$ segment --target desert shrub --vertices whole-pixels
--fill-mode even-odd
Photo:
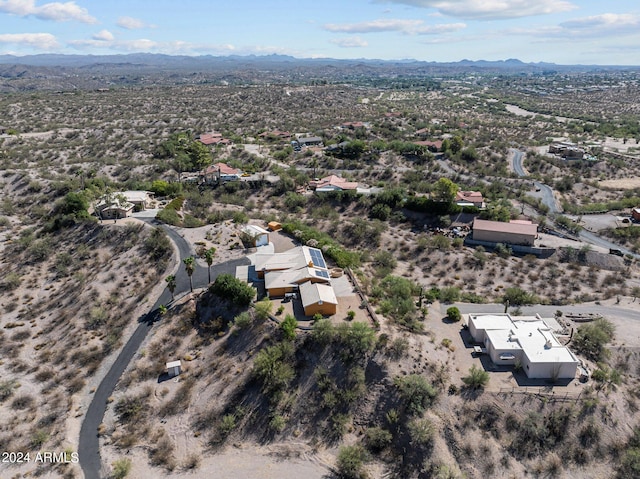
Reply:
[[[14,391],[17,386],[17,382],[14,380],[6,380],[1,382],[0,383],[0,403],[3,402],[13,395]]]
[[[387,430],[383,428],[379,427],[373,427],[366,430],[365,435],[364,441],[366,446],[369,450],[373,452],[377,452],[381,451],[391,444],[393,437],[391,433]]]
[[[518,287],[510,287],[506,288],[503,296],[503,303],[509,302],[510,305],[517,306],[527,305],[534,304],[538,302],[538,298],[532,293],[527,292]]]
[[[282,331],[285,339],[290,341],[294,340],[296,335],[295,331],[297,326],[297,321],[294,316],[290,315],[286,315],[286,316],[280,325]]]
[[[173,252],[173,247],[166,233],[160,228],[154,228],[147,238],[144,241],[144,250],[146,254],[150,256],[151,259],[159,263],[167,260]]]
[[[20,286],[21,282],[20,275],[16,272],[10,272],[5,275],[0,284],[0,291],[11,291],[16,289]]]
[[[477,389],[484,388],[488,383],[490,379],[489,373],[480,368],[475,365],[472,365],[468,372],[468,375],[462,378],[463,383],[468,387],[472,389]]]
[[[337,460],[337,471],[340,478],[345,479],[362,479],[366,478],[366,474],[364,470],[364,464],[367,459],[366,451],[360,445],[354,445],[352,446],[345,446],[340,449]]]
[[[440,294],[439,298],[441,302],[446,303],[451,303],[459,301],[461,293],[459,287],[445,287],[440,290]]]
[[[589,359],[595,361],[602,361],[606,359],[610,356],[610,352],[605,346],[614,338],[615,328],[611,322],[603,318],[600,318],[589,324],[586,324],[579,327],[574,337],[573,344],[574,349],[578,352],[585,355]]]
[[[336,333],[335,340],[340,344],[340,355],[343,360],[351,361],[355,361],[363,358],[366,354],[372,350],[375,344],[376,336],[375,331],[365,323],[359,322],[354,322],[350,324],[342,323],[335,329]]]
[[[132,464],[130,458],[123,458],[113,462],[112,465],[113,469],[110,477],[113,479],[123,479],[128,476],[131,469]]]
[[[222,298],[228,299],[239,306],[245,306],[249,305],[255,296],[255,292],[254,288],[242,281],[227,273],[224,273],[219,275],[209,289],[211,293]]]
[[[260,301],[254,304],[254,308],[255,314],[257,319],[263,320],[268,319],[269,315],[270,315],[272,310],[273,304],[268,298],[265,298]]]
[[[425,418],[414,418],[407,424],[412,446],[417,447],[424,447],[430,444],[433,438],[435,430],[433,423],[429,420]]]
[[[262,384],[264,390],[269,393],[275,392],[284,389],[296,375],[292,364],[294,350],[292,344],[288,342],[283,342],[276,345],[268,347],[262,350],[256,355],[254,363],[253,374]]]
[[[122,422],[126,424],[132,424],[139,423],[146,414],[148,409],[147,404],[147,399],[143,396],[128,396],[119,400],[114,409],[120,420]]]
[[[437,389],[422,376],[418,374],[410,374],[410,375],[394,378],[394,384],[398,389],[400,396],[404,402],[408,412],[415,415],[420,414],[428,407],[432,404],[437,395]]]
[[[237,328],[241,329],[245,329],[249,327],[251,325],[252,321],[251,315],[247,312],[246,311],[241,313],[234,318],[234,324]]]
[[[159,211],[156,215],[156,219],[166,224],[177,226],[182,226],[182,219],[175,209],[166,208]]]
[[[11,407],[16,410],[23,410],[28,408],[32,406],[35,401],[33,397],[29,395],[24,394],[17,397],[11,402]]]
[[[334,338],[336,331],[330,320],[326,319],[322,319],[314,322],[311,337],[313,341],[321,345],[325,345],[330,343]]]
[[[274,432],[279,433],[283,431],[285,429],[286,425],[286,420],[283,416],[275,414],[270,420],[269,423],[269,429]]]

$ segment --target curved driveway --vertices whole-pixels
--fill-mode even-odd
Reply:
[[[137,320],[140,324],[125,345],[96,390],[89,406],[80,431],[78,452],[81,466],[86,479],[101,479],[107,475],[101,473],[102,466],[99,448],[98,428],[102,421],[107,408],[107,400],[112,394],[121,376],[131,361],[154,324],[160,317],[158,307],[171,303],[171,294],[165,289],[150,311]],[[177,283],[176,294],[182,293],[189,290],[189,279],[182,265],[182,259],[195,254],[190,246],[175,230],[163,224],[162,227],[178,248],[180,258],[178,270],[175,275]],[[248,260],[243,258],[211,266],[212,279],[223,273],[234,273],[236,265],[247,264]],[[197,264],[193,277],[194,288],[207,286],[208,278],[207,268]]]

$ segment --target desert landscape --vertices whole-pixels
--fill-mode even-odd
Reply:
[[[78,72],[73,91],[28,66],[20,76],[7,69],[0,83],[0,192],[0,451],[82,451],[79,461],[56,464],[2,464],[1,477],[311,477],[511,477],[622,478],[637,473],[640,322],[640,227],[633,216],[640,203],[637,103],[640,81],[635,70],[524,75],[443,68],[435,78],[411,67],[386,64],[358,69],[300,66],[257,74],[253,68],[235,68],[232,76],[209,70],[188,81],[149,66],[155,85],[132,79],[129,65],[115,65],[103,78],[90,67]],[[589,380],[529,380],[521,365],[496,366],[468,334],[468,314],[507,312],[514,318],[548,318],[563,347],[567,345]],[[255,255],[293,252],[305,247],[320,251],[323,260],[301,265],[324,273],[311,278],[337,290],[335,312],[307,314],[297,289],[270,296]],[[530,243],[477,239],[478,221],[534,226]],[[586,156],[571,160],[549,152],[551,143],[565,142]],[[168,378],[167,363],[181,361],[180,374]],[[523,175],[515,168],[513,149],[522,153]],[[265,230],[267,246],[247,232]],[[141,193],[148,199],[142,206],[132,204]]]

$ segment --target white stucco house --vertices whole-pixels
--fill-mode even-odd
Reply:
[[[520,365],[528,378],[561,379],[571,379],[575,377],[579,361],[569,349],[560,343],[545,320],[538,315],[534,317],[519,317],[516,321],[508,314],[469,314],[467,324],[471,335],[476,342],[484,345],[491,360],[497,365]]]

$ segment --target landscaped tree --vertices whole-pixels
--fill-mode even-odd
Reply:
[[[211,283],[211,268],[216,251],[216,247],[212,247],[204,251],[204,257],[208,266],[208,283]]]
[[[265,297],[261,300],[255,303],[254,308],[256,317],[259,319],[264,320],[268,318],[271,312],[273,305],[269,299]]]
[[[165,280],[167,284],[167,288],[170,292],[172,296],[172,301],[175,299],[174,294],[175,290],[177,286],[177,283],[175,275],[170,275],[165,278]]]
[[[186,271],[189,277],[190,285],[190,291],[193,292],[193,285],[192,276],[195,270],[196,264],[195,257],[191,256],[182,260],[185,266]]]
[[[450,321],[456,322],[460,321],[462,317],[460,312],[458,308],[454,306],[448,308],[446,312],[447,316]]]
[[[435,183],[433,188],[434,198],[438,201],[445,203],[453,203],[454,200],[459,189],[458,185],[449,179],[442,177]]]
[[[228,299],[237,305],[242,306],[248,306],[254,298],[256,292],[254,288],[241,280],[232,275],[224,272],[223,274],[219,275],[209,289],[210,292],[222,298]]]

